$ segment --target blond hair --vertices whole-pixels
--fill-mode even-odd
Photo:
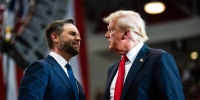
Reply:
[[[130,30],[135,32],[142,40],[144,42],[148,40],[148,38],[146,34],[145,27],[145,23],[144,21],[137,12],[132,11],[121,10],[117,11],[113,13],[112,13],[107,17],[103,19],[105,23],[111,23],[109,22],[113,20],[116,21],[116,27],[117,27],[123,30]],[[133,34],[132,37],[134,40]]]

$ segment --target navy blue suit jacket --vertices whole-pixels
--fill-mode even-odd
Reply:
[[[19,93],[18,100],[75,100],[75,94],[74,94],[72,86],[68,77],[64,71],[61,67],[56,61],[53,57],[49,56],[48,55],[45,59],[37,61],[30,65],[26,71],[24,76],[21,82],[19,89]],[[85,100],[85,95],[80,83],[79,84],[77,80],[79,91],[79,96],[80,100]]]
[[[185,100],[183,89],[180,76],[179,71],[175,62],[172,56],[166,52],[162,50],[154,49],[149,48],[148,46],[144,44],[144,45],[139,52],[130,69],[126,78],[123,88],[121,98],[120,100]],[[117,61],[116,63],[109,68],[104,99],[105,100],[109,100],[110,96],[110,87],[113,79],[118,69],[119,63],[121,61]]]

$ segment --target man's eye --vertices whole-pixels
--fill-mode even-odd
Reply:
[[[74,32],[69,33],[74,36],[77,34]]]

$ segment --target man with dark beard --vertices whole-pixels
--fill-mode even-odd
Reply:
[[[19,88],[19,93],[18,100],[85,100],[85,95],[83,90],[80,84],[75,78],[74,76],[70,65],[69,62],[71,58],[79,53],[80,44],[80,40],[81,40],[79,32],[75,26],[73,20],[69,19],[65,20],[58,20],[53,22],[45,28],[45,35],[49,49],[50,49],[50,53],[46,58],[42,60],[36,61],[30,65],[26,71]]]

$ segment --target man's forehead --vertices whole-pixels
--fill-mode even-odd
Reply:
[[[76,26],[72,24],[66,24],[65,23],[64,28],[72,30],[77,30]]]
[[[118,21],[115,19],[111,20],[108,24],[108,26],[112,27],[111,26],[113,27],[116,23]]]
[[[107,28],[111,28],[110,24],[109,26],[108,24]]]
[[[116,25],[112,22],[110,22],[107,27],[108,28],[114,28],[115,26]]]
[[[69,23],[67,23],[63,25],[65,26],[63,27],[75,27],[75,25]]]

